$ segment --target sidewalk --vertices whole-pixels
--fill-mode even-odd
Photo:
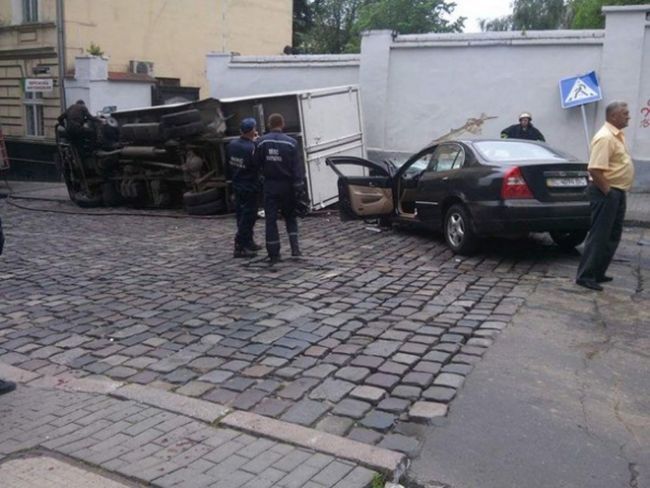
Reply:
[[[21,479],[17,464],[9,467],[11,461],[24,454],[64,457],[93,467],[103,476],[119,476],[120,486],[138,486],[141,482],[161,487],[272,488],[364,488],[370,486],[376,473],[353,462],[320,452],[320,443],[328,449],[328,434],[315,438],[312,449],[220,426],[227,409],[211,404],[201,406],[198,400],[179,397],[170,401],[164,397],[165,392],[152,392],[149,402],[115,398],[123,395],[138,396],[131,391],[121,392],[118,388],[112,394],[68,391],[83,387],[91,389],[111,389],[117,386],[105,381],[42,378],[34,380],[36,384],[59,384],[67,389],[19,384],[16,391],[0,397],[0,474],[4,480]],[[4,365],[0,368],[5,378],[29,379],[31,373]],[[210,408],[219,419],[211,423],[195,418],[207,416],[203,407]],[[173,407],[195,413],[194,417],[173,411]],[[77,470],[77,474],[69,477],[73,480],[89,470]],[[142,395],[149,388],[136,386]],[[37,486],[27,482],[13,486]],[[161,403],[162,407],[152,406],[151,403]],[[353,446],[363,449],[371,446]]]

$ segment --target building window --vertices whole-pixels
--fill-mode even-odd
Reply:
[[[36,136],[41,137],[45,135],[44,130],[43,105],[42,93],[38,92],[26,92],[24,101],[26,113],[26,136]]]
[[[38,22],[38,0],[22,0],[23,10],[23,23],[33,23]]]

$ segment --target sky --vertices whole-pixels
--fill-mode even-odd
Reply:
[[[480,32],[478,20],[482,18],[490,19],[503,16],[511,13],[511,5],[512,0],[454,0],[457,5],[453,13],[452,19],[462,16],[467,17],[464,32]]]

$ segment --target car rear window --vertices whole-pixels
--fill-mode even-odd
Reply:
[[[524,141],[505,140],[503,141],[486,141],[474,142],[474,146],[479,154],[486,160],[496,162],[516,162],[545,160],[562,161],[566,161],[572,158],[548,147]]]

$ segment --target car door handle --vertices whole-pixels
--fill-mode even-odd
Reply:
[[[447,181],[449,178],[450,177],[446,176],[442,178],[442,181]]]

